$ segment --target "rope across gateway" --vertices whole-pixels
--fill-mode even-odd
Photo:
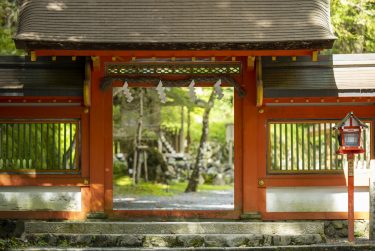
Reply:
[[[223,84],[228,84],[234,87],[240,97],[244,97],[246,94],[245,90],[241,87],[233,77],[229,76],[224,76],[220,75],[219,77],[197,76],[180,79],[176,80],[164,79],[159,76],[137,76],[115,77],[104,77],[101,82],[101,89],[106,90],[112,86],[113,82],[119,81],[122,82],[127,82],[132,85],[143,84],[148,84],[152,87],[156,87],[161,80],[162,80],[164,87],[188,87],[193,80],[197,83],[211,83],[214,85],[218,79],[221,79]]]

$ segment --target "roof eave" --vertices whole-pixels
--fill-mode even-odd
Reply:
[[[19,38],[14,38],[17,49],[34,50],[57,50],[129,50],[195,50],[302,50],[319,50],[332,48],[335,39],[293,41],[270,41],[248,42],[182,42],[178,43],[174,42],[164,42],[156,43],[150,42],[128,43],[113,43],[109,42],[105,43],[92,42],[50,41],[17,39]]]

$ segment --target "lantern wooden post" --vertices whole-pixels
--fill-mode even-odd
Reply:
[[[347,153],[348,169],[347,175],[348,187],[348,241],[350,242],[354,242],[355,238],[354,237],[354,154],[350,153],[348,155]]]
[[[347,114],[345,118],[333,128],[339,132],[338,140],[340,146],[336,153],[339,154],[346,154],[348,163],[347,175],[348,197],[348,241],[353,243],[355,239],[354,236],[354,155],[366,152],[361,144],[361,133],[363,129],[369,127],[361,121],[351,112]]]

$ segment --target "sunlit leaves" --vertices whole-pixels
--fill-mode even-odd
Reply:
[[[375,2],[372,0],[331,0],[331,19],[335,34],[338,38],[333,47],[333,53],[356,53],[375,52]]]
[[[12,37],[15,31],[17,23],[17,14],[18,16],[17,4],[15,0],[0,0],[0,55],[21,55],[25,52],[16,49],[15,45],[12,39]]]

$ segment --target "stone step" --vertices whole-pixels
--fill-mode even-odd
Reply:
[[[324,235],[324,222],[108,222],[104,221],[96,222],[53,222],[33,221],[31,222],[25,222],[25,233],[30,234],[43,233],[76,234],[165,234],[253,234],[276,235],[292,235],[317,234]]]
[[[113,247],[156,248],[162,248],[183,247],[187,248],[206,247],[249,247],[272,246],[301,245],[310,245],[324,243],[325,239],[319,234],[285,235],[244,234],[201,234],[197,235],[175,234],[154,235],[118,234],[42,234],[27,234],[23,237],[27,240],[28,245],[33,246],[74,247]]]
[[[195,248],[192,250],[196,251],[221,251],[225,250],[238,251],[238,250],[243,251],[329,251],[365,251],[374,250],[374,244],[344,244],[328,245],[323,244],[319,245],[313,245],[305,246],[307,245],[285,246],[280,246],[258,247],[239,247],[207,248],[209,247]],[[69,248],[47,247],[31,247],[27,248],[12,248],[8,251],[131,251],[154,251],[156,248],[129,248],[123,247],[101,248]],[[165,248],[161,249],[156,250],[179,251],[184,251],[192,249],[180,248]]]

